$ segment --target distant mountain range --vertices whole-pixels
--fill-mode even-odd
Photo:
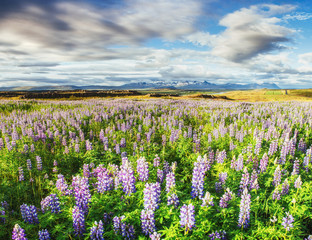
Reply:
[[[57,90],[62,90],[66,91],[71,90],[138,90],[161,89],[165,88],[169,89],[188,90],[240,90],[261,89],[265,88],[270,89],[280,89],[276,84],[272,83],[265,83],[259,84],[255,83],[247,84],[237,84],[233,83],[221,84],[217,84],[211,83],[207,81],[199,82],[201,81],[173,81],[169,82],[165,81],[152,81],[150,82],[140,82],[130,83],[119,86],[102,86],[98,85],[80,86],[69,85],[55,86],[47,86],[33,87],[29,86],[21,87],[0,87],[0,91],[34,91]]]

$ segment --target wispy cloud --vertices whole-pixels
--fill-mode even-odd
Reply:
[[[148,39],[157,37],[169,40],[174,40],[181,36],[195,31],[194,24],[198,15],[200,15],[201,11],[199,2],[195,0],[174,0],[170,1],[162,0],[133,0],[125,2],[122,8],[117,7],[101,8],[81,1],[75,2],[53,1],[55,4],[38,4],[39,1],[32,0],[27,4],[22,4],[18,1],[19,10],[2,16],[0,23],[0,41],[3,47],[0,50],[3,50],[5,44],[11,44],[10,51],[16,51],[23,52],[38,56],[43,55],[56,59],[63,60],[111,59],[116,57],[116,51],[112,50],[110,46],[136,46],[143,43]]]
[[[283,17],[283,20],[297,20],[301,21],[308,20],[312,18],[312,13],[302,12],[297,12],[293,14],[288,14]]]

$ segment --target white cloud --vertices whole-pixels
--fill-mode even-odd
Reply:
[[[195,33],[188,35],[184,37],[184,40],[193,43],[194,45],[203,46],[208,46],[210,47],[215,45],[218,40],[218,35],[214,35],[209,33],[210,32],[195,32]]]
[[[312,18],[312,13],[302,12],[297,12],[293,14],[288,14],[283,17],[283,20],[297,20],[301,21],[308,20]]]
[[[121,8],[95,8],[95,6],[80,3],[64,2],[55,3],[55,11],[50,14],[49,10],[32,4],[20,11],[10,14],[0,21],[0,42],[11,43],[9,49],[22,52],[32,55],[35,57],[46,56],[50,59],[65,61],[73,60],[112,59],[120,57],[120,53],[109,48],[113,45],[136,46],[151,38],[157,37],[169,40],[174,40],[183,35],[194,32],[194,24],[198,16],[201,12],[200,3],[196,0],[174,0],[170,1],[162,0],[133,0],[125,2],[128,4]],[[4,49],[0,47],[0,52]],[[52,16],[54,20],[51,22]]]
[[[290,37],[295,31],[277,24],[281,21],[273,15],[280,14],[294,9],[294,7],[290,5],[283,5],[279,6],[265,4],[267,5],[260,5],[252,6],[249,8],[244,8],[227,15],[220,21],[220,25],[225,26],[226,30],[219,36],[213,47],[212,53],[219,56],[234,62],[242,62],[256,56],[261,53],[265,53],[284,48],[282,43],[290,41]]]
[[[308,52],[310,53],[301,54],[297,57],[299,57],[299,62],[303,64],[312,64],[312,52]]]
[[[219,23],[227,29],[219,34],[195,31],[195,23],[202,11],[202,0],[126,0],[122,7],[115,5],[109,8],[97,8],[91,5],[83,5],[81,1],[75,2],[54,2],[53,8],[31,5],[0,18],[0,56],[2,63],[0,67],[0,86],[14,85],[43,85],[61,84],[84,85],[92,84],[107,85],[105,84],[118,85],[132,81],[155,79],[182,80],[201,80],[242,83],[279,81],[282,85],[301,83],[310,79],[312,72],[312,53],[303,54],[298,57],[289,51],[282,51],[272,55],[272,51],[281,49],[291,40],[294,30],[285,27],[285,17],[280,16],[294,9],[293,5],[272,5],[264,4],[241,9],[223,17]],[[156,38],[170,42],[171,46],[163,49],[142,46],[147,39]],[[176,39],[208,48],[182,49],[175,49]],[[308,17],[296,15],[299,20]]]

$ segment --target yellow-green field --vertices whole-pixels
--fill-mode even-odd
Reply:
[[[233,91],[222,94],[230,99],[237,101],[248,101],[252,102],[263,101],[311,101],[312,99],[312,89],[289,90],[287,90],[287,94],[286,95],[286,90],[270,90],[262,89],[260,90],[238,91]]]
[[[88,97],[78,97],[72,96],[69,98],[57,98],[41,99],[44,100],[78,100],[114,98],[124,98],[135,99],[140,100],[153,98],[176,99],[206,99],[219,100],[236,101],[255,102],[278,101],[312,101],[312,89],[293,89],[287,90],[283,89],[279,90],[264,89],[254,90],[222,91],[203,91],[181,90],[163,89],[155,90],[141,90],[137,91],[140,95],[134,95],[114,96],[102,97],[98,96]],[[6,97],[0,96],[0,99],[4,99],[15,100],[21,99],[20,96]],[[40,98],[35,98],[38,100]]]

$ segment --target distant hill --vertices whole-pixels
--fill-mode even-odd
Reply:
[[[144,90],[153,89],[169,89],[192,90],[242,90],[261,89],[265,88],[270,89],[280,89],[276,84],[272,83],[265,83],[259,84],[255,83],[245,84],[238,84],[234,83],[220,84],[211,83],[207,81],[173,81],[169,82],[165,81],[153,81],[149,82],[138,82],[130,83],[119,86],[102,86],[98,85],[80,86],[69,85],[53,86],[39,86],[33,87],[29,86],[21,87],[0,87],[0,91],[40,91],[63,90],[69,91],[72,90],[139,90],[146,89]]]

